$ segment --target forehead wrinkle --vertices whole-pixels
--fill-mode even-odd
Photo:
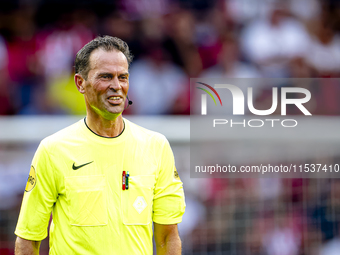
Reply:
[[[103,57],[103,55],[99,53],[98,52],[102,51],[104,54],[113,52],[117,53],[121,56],[123,55],[126,62],[126,63],[124,61],[124,65],[126,64],[126,73],[128,74],[128,65],[127,60],[124,54],[118,50],[114,49],[109,51],[104,50],[106,49],[98,48],[91,53],[90,58],[90,62],[89,67],[90,65],[90,70],[94,70],[94,69],[98,68],[98,65],[101,66],[101,69],[107,69],[104,67],[109,66],[113,65],[111,64],[113,63],[109,61],[114,59]],[[120,57],[116,57],[116,63],[114,63],[115,65],[119,63],[121,61]],[[125,66],[122,65],[118,65],[121,67],[125,68]]]

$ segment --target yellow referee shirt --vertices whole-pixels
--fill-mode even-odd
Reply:
[[[166,138],[161,134],[144,129],[124,119],[125,127],[121,135],[114,138],[101,137],[93,133],[82,120],[46,138],[41,142],[33,160],[15,233],[18,236],[25,239],[38,241],[46,238],[49,220],[52,211],[53,219],[50,230],[50,254],[54,255],[75,254],[83,255],[140,254],[152,254],[152,222],[163,224],[175,224],[181,222],[185,207],[183,188],[175,167],[173,154]],[[122,181],[122,171],[129,171],[128,189],[123,190]]]

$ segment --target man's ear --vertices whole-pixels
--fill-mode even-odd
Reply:
[[[76,86],[79,92],[83,94],[85,93],[85,88],[84,90],[85,83],[85,79],[79,74],[75,74],[74,79]]]

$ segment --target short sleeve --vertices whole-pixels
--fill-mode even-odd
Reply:
[[[159,165],[159,174],[156,180],[155,190],[153,204],[153,222],[160,224],[176,224],[182,222],[182,216],[185,210],[185,201],[182,181],[180,179],[177,171],[175,165],[173,153],[167,140],[163,144],[161,149],[162,153],[161,159]]]
[[[16,235],[22,238],[29,240],[40,241],[47,237],[47,230],[53,205],[56,201],[58,193],[55,184],[54,172],[49,157],[47,150],[42,142],[39,146],[34,156],[31,167],[25,190],[18,221],[15,232]]]

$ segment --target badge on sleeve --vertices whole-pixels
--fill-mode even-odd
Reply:
[[[180,178],[176,168],[174,168],[174,180],[179,181],[180,181]]]
[[[33,166],[31,166],[31,167],[28,179],[27,178],[27,182],[25,190],[27,192],[31,191],[35,186],[36,182],[36,174],[35,170]]]

